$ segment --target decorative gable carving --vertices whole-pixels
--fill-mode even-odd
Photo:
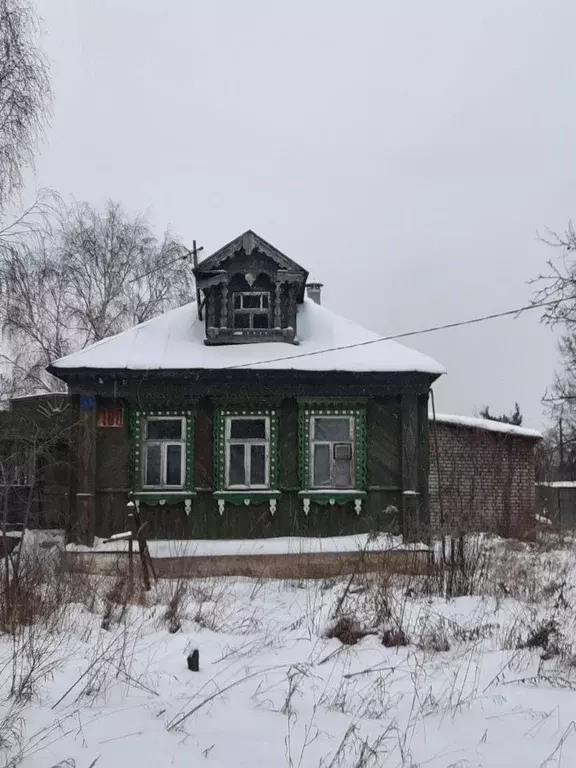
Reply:
[[[194,271],[198,289],[203,297],[202,302],[205,310],[206,344],[223,344],[279,341],[296,343],[297,305],[303,301],[306,281],[308,274],[306,270],[254,233],[249,230],[203,261]]]

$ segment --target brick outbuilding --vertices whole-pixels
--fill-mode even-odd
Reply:
[[[534,430],[480,418],[436,414],[436,418],[430,420],[430,466],[429,483],[431,528],[437,532],[463,533],[471,531],[491,531],[505,536],[522,534],[530,525],[535,513],[535,447],[542,434]]]

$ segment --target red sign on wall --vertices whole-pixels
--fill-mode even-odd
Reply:
[[[123,427],[123,408],[109,408],[107,409],[99,409],[97,415],[97,427]]]

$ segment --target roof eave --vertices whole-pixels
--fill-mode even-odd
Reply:
[[[401,370],[381,371],[358,371],[347,369],[303,369],[244,367],[228,368],[191,368],[187,369],[165,368],[125,368],[59,367],[50,364],[46,369],[49,373],[66,382],[71,378],[83,377],[88,378],[129,378],[138,376],[159,377],[174,377],[229,374],[238,374],[242,375],[251,374],[279,376],[288,374],[301,377],[308,375],[348,375],[356,377],[376,377],[405,376],[426,378],[431,384],[440,377],[441,373],[414,370],[406,371]]]

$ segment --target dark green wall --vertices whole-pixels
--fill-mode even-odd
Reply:
[[[268,503],[237,506],[227,504],[221,516],[216,502],[212,497],[212,429],[214,404],[211,398],[201,398],[195,406],[194,483],[197,493],[190,515],[186,516],[183,505],[165,506],[149,506],[142,504],[140,508],[142,516],[149,521],[149,535],[158,537],[201,538],[251,538],[296,535],[338,535],[379,530],[398,532],[401,528],[402,490],[402,453],[401,396],[373,397],[367,404],[367,497],[363,502],[361,514],[357,516],[353,504],[318,505],[312,502],[309,514],[305,515],[298,495],[298,403],[294,397],[279,401],[279,483],[282,493],[275,516],[271,515]],[[130,441],[128,425],[129,412],[126,408],[123,428],[96,428],[96,519],[93,533],[100,536],[108,536],[125,528],[127,493],[131,486]],[[263,398],[254,398],[254,406],[263,403]],[[427,431],[419,436],[427,442]],[[108,402],[102,397],[99,404],[104,405]],[[421,481],[427,485],[427,474]]]

